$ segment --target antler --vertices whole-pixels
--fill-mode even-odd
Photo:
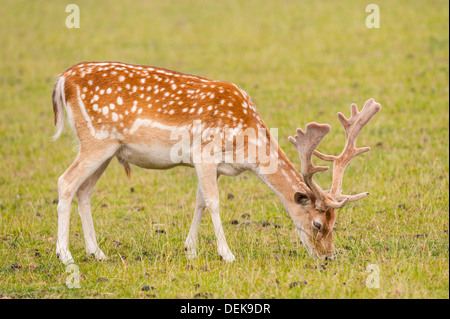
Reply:
[[[323,154],[316,150],[314,153],[317,157],[327,161],[333,161],[333,180],[330,195],[333,199],[340,201],[347,198],[349,202],[358,200],[368,195],[370,193],[366,192],[351,196],[341,194],[342,183],[344,171],[351,160],[356,156],[370,150],[370,147],[366,147],[356,148],[356,142],[357,138],[363,128],[377,112],[381,109],[381,105],[371,98],[365,102],[363,109],[359,112],[356,104],[351,104],[351,115],[348,120],[340,111],[338,115],[339,120],[344,128],[346,136],[345,146],[342,152],[339,156],[327,155]]]
[[[326,124],[320,124],[313,122],[307,124],[305,131],[299,128],[297,130],[297,134],[294,138],[290,136],[288,139],[296,148],[301,160],[301,173],[306,185],[302,183],[303,188],[311,190],[316,198],[316,206],[323,207],[323,205],[335,208],[343,207],[346,204],[347,200],[341,202],[337,202],[329,198],[326,193],[313,180],[313,174],[320,171],[326,171],[329,167],[319,166],[314,166],[312,163],[312,155],[319,144],[326,135],[331,129],[330,125]]]
[[[351,115],[348,120],[340,111],[338,117],[345,130],[346,136],[345,148],[339,156],[327,155],[315,150],[321,141],[330,130],[329,124],[318,124],[314,122],[307,124],[305,131],[298,129],[295,138],[289,137],[289,140],[296,148],[301,160],[301,172],[306,184],[303,187],[307,186],[320,202],[315,205],[319,207],[323,205],[335,208],[341,208],[348,202],[355,201],[368,195],[370,193],[366,192],[351,196],[341,194],[342,182],[344,171],[350,161],[356,156],[370,150],[370,147],[356,148],[356,140],[362,129],[377,112],[381,109],[381,105],[375,102],[374,99],[369,99],[365,104],[362,110],[359,113],[356,104],[351,104]],[[315,166],[312,163],[312,154],[324,160],[333,162],[333,180],[331,190],[327,191],[323,191],[312,179],[312,175],[319,171],[325,171],[329,167]]]

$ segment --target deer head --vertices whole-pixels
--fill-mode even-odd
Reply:
[[[355,195],[342,195],[342,182],[345,169],[351,160],[356,156],[370,150],[369,147],[356,148],[356,140],[362,129],[381,108],[380,104],[376,103],[373,99],[368,99],[360,113],[355,103],[351,105],[351,116],[347,119],[342,113],[338,112],[338,118],[344,128],[346,137],[344,149],[339,156],[323,154],[316,150],[323,138],[327,135],[331,128],[329,124],[308,123],[304,131],[299,128],[295,137],[289,137],[289,141],[293,144],[297,151],[301,161],[301,173],[304,182],[299,183],[303,191],[294,193],[294,201],[297,206],[292,217],[298,221],[295,225],[302,225],[296,227],[300,238],[310,254],[322,258],[327,257],[331,259],[334,257],[332,240],[333,228],[337,217],[336,209],[344,207],[347,203],[361,199],[370,193],[366,192]],[[323,160],[333,162],[333,178],[331,190],[324,190],[312,179],[315,173],[328,170],[327,166],[313,166],[312,159],[313,154]]]

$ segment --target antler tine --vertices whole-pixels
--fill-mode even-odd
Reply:
[[[331,128],[328,124],[320,124],[313,122],[306,124],[305,132],[301,128],[297,129],[297,134],[294,139],[292,136],[287,139],[295,146],[299,155],[301,162],[301,173],[307,186],[318,200],[323,202],[328,206],[336,207],[341,205],[341,203],[331,203],[325,192],[313,180],[313,174],[320,171],[325,171],[329,168],[325,166],[314,166],[312,162],[312,155],[317,147],[325,136],[327,135]]]
[[[342,152],[339,156],[329,156],[316,151],[314,154],[324,160],[333,161],[333,180],[330,194],[333,199],[337,201],[348,199],[349,202],[358,200],[370,194],[367,192],[351,196],[341,194],[343,175],[347,165],[356,156],[370,150],[370,147],[366,147],[356,148],[356,142],[357,138],[363,128],[377,112],[381,109],[381,105],[371,98],[365,102],[364,106],[360,112],[354,102],[351,106],[351,116],[347,119],[342,113],[338,112],[338,117],[345,130],[346,138],[345,146]]]
[[[325,136],[327,135],[331,128],[328,124],[319,124],[315,122],[311,122],[306,125],[305,132],[300,128],[297,129],[297,134],[294,139],[290,136],[288,139],[296,148],[300,157],[302,167],[300,172],[307,174],[312,174],[318,171],[323,171],[328,169],[328,167],[320,166],[314,166],[312,163],[312,155],[315,150]]]

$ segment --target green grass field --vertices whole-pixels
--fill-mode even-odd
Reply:
[[[448,1],[376,1],[380,9],[380,29],[367,29],[365,8],[369,1],[133,1],[77,1],[81,11],[80,29],[66,29],[66,2],[5,0],[0,7],[0,237],[0,298],[449,298],[449,64]],[[116,61],[157,66],[210,78],[234,82],[251,95],[268,127],[278,128],[280,144],[295,166],[300,168],[299,156],[286,138],[308,122],[330,123],[333,129],[319,148],[326,153],[339,153],[343,146],[345,134],[335,114],[340,110],[348,116],[350,103],[355,102],[360,108],[371,96],[383,106],[358,139],[359,146],[371,146],[372,150],[354,160],[346,171],[343,191],[347,193],[369,191],[371,196],[340,209],[334,243],[341,256],[334,262],[315,261],[308,256],[278,198],[252,174],[220,178],[221,215],[228,243],[237,260],[229,265],[219,258],[211,220],[207,212],[200,228],[198,259],[189,262],[184,255],[184,243],[194,211],[197,182],[194,169],[181,168],[165,171],[153,171],[134,168],[131,180],[127,179],[122,167],[114,160],[96,187],[92,204],[98,243],[109,259],[100,263],[86,256],[81,224],[74,200],[71,218],[70,247],[81,275],[80,289],[68,289],[66,268],[55,256],[57,219],[57,179],[68,167],[76,155],[73,135],[67,125],[62,137],[53,144],[49,139],[54,133],[51,94],[57,74],[81,61]],[[366,267],[371,264],[379,266],[380,288],[368,288]],[[315,177],[320,185],[330,185],[331,172]]]

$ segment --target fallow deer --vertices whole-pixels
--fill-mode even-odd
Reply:
[[[57,255],[64,264],[74,263],[69,247],[69,224],[71,203],[76,193],[78,200],[78,210],[81,218],[87,253],[100,260],[106,257],[97,244],[91,212],[91,197],[95,185],[114,156],[125,167],[126,173],[130,175],[130,164],[149,169],[167,169],[180,165],[196,168],[198,186],[193,220],[185,244],[187,258],[195,258],[199,226],[205,209],[210,211],[218,246],[218,253],[226,261],[231,262],[235,259],[226,242],[219,213],[219,195],[217,180],[220,175],[235,176],[244,171],[251,171],[265,183],[279,198],[292,219],[301,241],[311,256],[333,258],[332,232],[336,219],[336,209],[341,208],[349,202],[365,197],[368,193],[350,196],[341,194],[342,180],[345,168],[353,157],[369,150],[369,148],[356,148],[356,139],[362,129],[381,107],[372,98],[368,100],[360,112],[354,103],[351,107],[351,116],[348,120],[341,112],[337,115],[345,130],[346,140],[344,149],[339,156],[324,155],[315,149],[331,128],[328,124],[308,123],[305,130],[297,129],[297,135],[288,139],[296,148],[301,160],[301,174],[297,171],[277,143],[276,139],[266,126],[249,95],[232,83],[212,80],[155,67],[142,66],[113,62],[88,62],[75,65],[59,75],[53,91],[53,106],[56,131],[53,140],[57,139],[63,131],[66,110],[68,120],[79,141],[79,152],[75,160],[58,180],[59,201],[57,206],[58,216]],[[333,180],[331,190],[324,191],[313,180],[313,174],[328,168],[313,166],[312,161],[313,154],[326,161],[333,161]]]

